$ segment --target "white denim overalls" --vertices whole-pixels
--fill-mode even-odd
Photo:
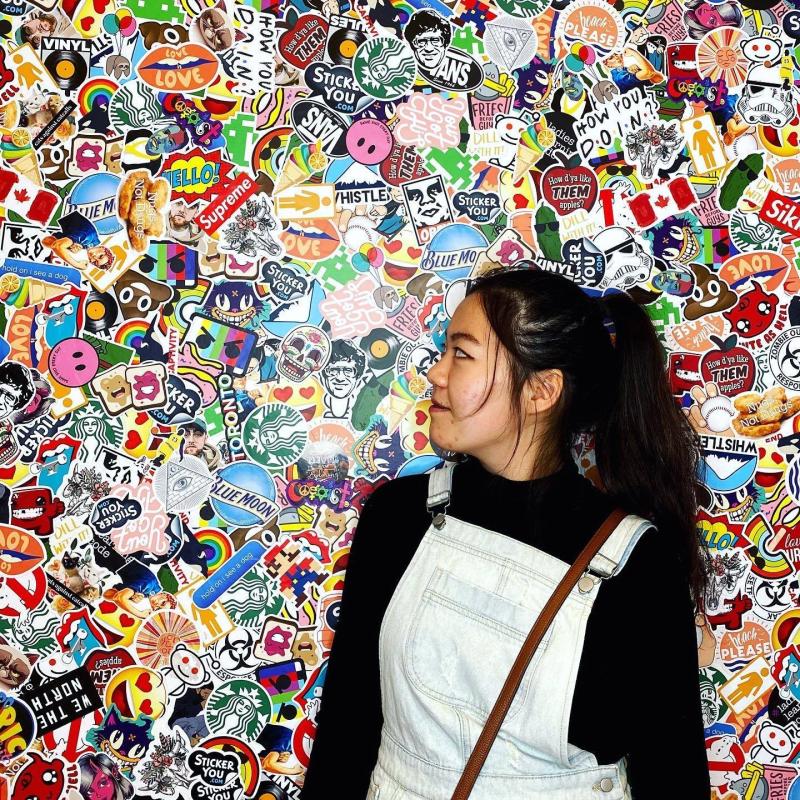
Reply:
[[[380,628],[379,653],[383,724],[377,762],[371,776],[367,800],[449,800],[488,714],[532,625],[569,565],[541,550],[493,531],[444,515],[444,509],[430,525],[391,598]],[[641,535],[652,523],[630,514],[616,528],[590,564],[591,576],[585,576],[568,596],[535,653],[470,796],[470,800],[631,800],[625,757],[610,765],[598,765],[595,755],[567,742],[570,713],[587,620],[602,578],[609,578],[621,569]],[[429,474],[428,510],[449,504],[453,462],[444,462]]]

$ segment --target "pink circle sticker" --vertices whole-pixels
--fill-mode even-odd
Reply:
[[[365,165],[375,165],[386,159],[391,152],[394,140],[391,132],[385,123],[376,119],[364,118],[353,123],[349,129],[346,138],[346,145],[349,153],[353,160]]]
[[[68,338],[55,345],[51,350],[48,363],[50,372],[57,382],[64,386],[72,388],[81,387],[89,383],[97,375],[99,368],[99,356],[93,347],[85,340],[78,338]]]

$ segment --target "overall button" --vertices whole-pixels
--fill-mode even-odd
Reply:
[[[611,791],[613,787],[613,781],[608,778],[603,778],[600,783],[600,789],[605,792]]]

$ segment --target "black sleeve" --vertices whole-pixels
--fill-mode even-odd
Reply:
[[[380,580],[381,527],[385,507],[382,498],[386,490],[384,484],[373,491],[364,503],[350,547],[336,628],[332,643],[316,721],[317,726],[304,783],[300,796],[301,800],[327,800],[334,795],[358,800],[367,796],[370,776],[376,763],[383,721],[381,706],[378,649],[379,629],[393,587]]]
[[[628,562],[613,580],[625,580],[624,594],[634,602],[647,602],[651,610],[649,630],[628,630],[638,643],[639,654],[631,653],[627,666],[631,684],[629,699],[632,717],[629,724],[628,777],[633,800],[653,800],[664,797],[665,781],[669,779],[664,770],[664,754],[668,752],[670,763],[680,764],[681,784],[680,796],[685,800],[707,800],[711,795],[710,777],[706,752],[704,726],[701,709],[697,641],[694,614],[686,567],[678,559],[668,534],[652,529],[646,531],[631,553]],[[648,697],[655,701],[650,712],[645,711]],[[652,648],[645,644],[649,638]]]

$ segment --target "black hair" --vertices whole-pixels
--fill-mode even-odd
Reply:
[[[597,465],[603,490],[625,510],[651,520],[657,528],[676,536],[677,554],[686,567],[697,611],[705,610],[708,554],[699,536],[695,518],[702,486],[699,476],[700,443],[669,389],[663,349],[647,312],[624,292],[599,298],[590,297],[568,278],[538,269],[497,270],[473,280],[464,295],[477,294],[491,328],[506,352],[511,379],[512,412],[517,423],[516,453],[522,435],[522,394],[525,384],[543,370],[561,370],[564,385],[553,414],[541,454],[546,467],[556,469],[568,460],[578,437],[587,432],[593,432]],[[606,318],[614,324],[614,341],[606,326]]]
[[[130,800],[134,793],[133,785],[121,772],[113,760],[104,753],[89,753],[79,758],[78,763],[80,770],[80,784],[79,791],[83,798],[91,798],[91,789],[94,778],[98,773],[102,773],[111,780],[114,785],[114,800]]]
[[[0,365],[0,385],[7,384],[19,390],[20,394],[20,398],[14,406],[15,411],[25,408],[33,398],[35,393],[35,387],[30,373],[27,367],[15,362],[5,362]]]
[[[352,341],[347,339],[333,339],[331,343],[331,353],[328,361],[326,367],[340,361],[349,361],[353,362],[356,372],[356,377],[359,378],[363,375],[366,367],[366,358],[363,351],[354,345]]]
[[[403,33],[404,37],[409,44],[413,45],[414,39],[420,34],[432,30],[437,30],[441,33],[445,47],[449,46],[452,36],[452,32],[449,23],[436,13],[425,9],[414,13],[405,27]]]

